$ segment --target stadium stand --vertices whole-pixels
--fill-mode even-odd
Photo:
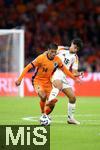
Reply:
[[[35,1],[29,0],[0,0],[0,29],[10,29],[14,28],[19,29],[24,29],[25,31],[25,64],[29,63],[32,60],[38,55],[44,51],[45,47],[45,45],[51,42],[54,42],[59,44],[60,45],[64,45],[68,44],[69,45],[70,40],[71,40],[76,37],[81,37],[84,43],[84,48],[79,52],[80,60],[80,68],[85,71],[92,72],[100,72],[100,9],[99,0],[78,0],[76,3],[76,0],[33,0]]]

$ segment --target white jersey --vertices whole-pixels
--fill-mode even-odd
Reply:
[[[62,61],[63,65],[69,70],[78,70],[78,56],[75,54],[69,52],[69,47],[59,46],[58,45],[58,50],[57,55]],[[61,69],[57,69],[54,73],[52,77],[52,82],[57,79],[62,81],[63,83],[63,88],[66,88],[71,87],[70,83],[68,82],[66,76],[62,71]]]
[[[73,70],[78,70],[78,56],[75,54],[69,52],[69,48],[67,47],[62,46],[58,46],[58,52],[57,56],[61,59],[64,65],[68,70],[72,69]]]

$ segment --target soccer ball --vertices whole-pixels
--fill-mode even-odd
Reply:
[[[44,126],[46,126],[50,125],[51,121],[47,115],[42,115],[40,118],[40,124]]]

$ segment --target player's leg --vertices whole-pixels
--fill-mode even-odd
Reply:
[[[53,86],[50,92],[49,93],[48,100],[46,106],[47,108],[48,106],[48,114],[50,114],[53,110],[55,106],[55,104],[57,101],[57,99],[56,98],[59,92],[59,89]]]
[[[69,100],[68,105],[68,116],[72,118],[74,115],[75,109],[75,105],[76,99],[74,94],[71,88],[66,88],[61,91],[67,96]]]
[[[51,119],[48,115],[50,114],[53,109],[55,104],[53,103],[48,103],[48,101],[46,101],[46,103],[44,107],[44,112],[40,118],[40,121],[41,125],[48,125],[51,123]],[[44,89],[46,93],[47,96],[47,100],[50,94],[50,92],[52,88],[51,82],[49,87],[49,83],[47,86],[44,86]],[[46,124],[45,123],[46,121]]]
[[[46,88],[47,97],[48,97],[45,107],[45,110],[44,110],[47,115],[51,113],[53,110],[55,106],[55,104],[57,101],[56,96],[58,95],[59,91],[60,90],[56,88],[50,84],[50,86],[47,90]]]
[[[34,87],[37,93],[40,98],[40,103],[41,113],[43,114],[44,113],[44,109],[47,97],[46,93],[42,85],[38,84],[38,86],[36,82],[34,85]]]
[[[63,86],[63,84],[61,80],[60,79],[56,79],[52,81],[53,86],[58,89],[60,90],[58,91],[62,90]],[[57,94],[58,94],[58,93],[57,92]]]
[[[67,122],[71,124],[80,124],[80,122],[78,122],[78,121],[74,119],[74,115],[76,107],[76,98],[72,89],[73,88],[68,87],[70,88],[65,88],[62,90],[65,95],[69,98],[68,107],[68,121]]]
[[[55,106],[55,103],[59,100],[55,99],[50,100],[52,101],[47,101],[45,107],[44,111],[45,113],[45,114],[49,115],[53,110]]]
[[[54,79],[52,82],[53,86],[52,84],[52,88],[50,92],[49,93],[48,100],[45,107],[45,112],[46,114],[50,114],[53,110],[55,106],[55,104],[57,101],[56,97],[57,97],[60,90],[62,89],[63,85],[62,81],[58,79]]]
[[[46,112],[46,113],[50,114],[53,110],[55,106],[55,103],[58,101],[56,97],[57,97],[59,92],[62,88],[62,82],[58,79],[55,80],[51,83],[53,84],[52,87],[51,91],[49,91],[48,102],[47,100],[46,107],[44,107],[49,109],[48,110],[48,111],[47,110],[47,109],[44,109],[48,112]]]
[[[53,87],[50,93],[50,95],[48,101],[49,101],[56,98],[60,90],[62,90],[63,84],[61,80],[62,75],[63,75],[61,71],[57,70],[56,70],[52,77],[52,79],[51,79]]]
[[[44,109],[45,111],[45,106],[47,98],[47,93],[46,89],[48,86],[47,84],[47,86],[43,83],[45,82],[41,82],[35,81],[34,83],[34,87],[39,96],[41,100],[40,101],[40,105],[42,116],[41,114],[40,121],[41,125],[48,125],[52,122],[51,121],[48,116],[45,112]],[[51,86],[51,81],[50,84]]]
[[[68,109],[68,116],[72,117],[74,113],[75,109],[75,105],[76,99],[73,91],[72,90],[71,86],[68,84],[67,80],[63,78],[64,82],[64,83],[60,80],[55,80],[54,79],[53,84],[55,87],[56,88],[62,89],[62,92],[69,98]],[[51,94],[53,90],[54,89],[52,89]]]
[[[45,92],[41,90],[41,91],[38,92],[38,94],[40,98],[40,103],[41,113],[43,114],[44,113],[44,109],[46,101],[46,97],[47,99]]]

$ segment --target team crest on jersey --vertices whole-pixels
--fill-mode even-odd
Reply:
[[[54,62],[54,66],[55,68],[59,65],[58,64],[57,62]]]

